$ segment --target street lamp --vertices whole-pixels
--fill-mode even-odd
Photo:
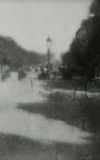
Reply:
[[[50,50],[52,40],[51,39],[48,35],[47,41],[46,39],[47,43],[48,50],[49,48]]]
[[[47,74],[49,80],[50,77],[50,54],[51,50],[50,52],[51,47],[51,43],[52,41],[50,37],[48,35],[47,41],[46,39],[47,43],[47,72],[48,76]]]

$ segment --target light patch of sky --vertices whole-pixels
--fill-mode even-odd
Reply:
[[[80,25],[81,21],[85,18],[87,17],[89,8],[91,1],[91,0],[84,1],[74,0],[66,0],[59,1],[53,0],[51,1],[41,0],[35,1],[37,0],[16,1],[18,0],[10,1],[6,0],[4,1],[0,1],[0,34],[3,35],[10,36],[16,40],[21,46],[29,50],[34,50],[42,53],[46,53],[47,48],[46,47],[46,39],[49,34],[52,39],[52,51],[56,54],[57,58],[62,52],[67,51],[76,31]]]

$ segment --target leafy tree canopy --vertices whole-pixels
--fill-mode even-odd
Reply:
[[[12,68],[16,70],[24,65],[37,65],[43,62],[45,58],[46,57],[42,55],[33,51],[32,53],[32,51],[28,51],[24,49],[20,46],[10,37],[8,37],[0,36],[0,64],[3,65],[8,65]]]
[[[95,68],[100,66],[100,14],[99,16],[100,10],[100,2],[97,0],[95,0],[92,5],[90,9],[90,13],[93,13],[93,16],[89,16],[88,19],[82,21],[81,25],[77,32],[76,33],[75,37],[72,42],[70,46],[70,48],[68,52],[63,56],[63,64],[66,64],[71,72],[76,70],[77,74],[79,71],[79,74],[88,75],[91,77],[93,77],[95,73]]]

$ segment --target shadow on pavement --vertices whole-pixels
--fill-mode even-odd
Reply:
[[[95,132],[99,130],[100,130],[100,99],[92,98],[88,99],[85,97],[80,97],[79,99],[73,100],[72,101],[72,97],[70,95],[66,95],[62,93],[58,92],[47,95],[49,96],[48,97],[48,100],[42,103],[22,103],[17,106],[18,109],[21,109],[30,113],[35,113],[43,115],[48,118],[52,119],[61,120],[67,123],[78,127],[84,130]]]
[[[48,100],[46,103],[25,104],[20,104],[17,108],[25,110],[31,113],[37,113],[45,115],[46,117],[55,119],[62,120],[70,124],[72,124],[76,126],[79,126],[79,121],[83,114],[83,117],[84,115],[88,126],[87,129],[88,131],[92,131],[93,135],[90,139],[91,143],[92,144],[87,144],[84,148],[83,145],[79,145],[81,146],[64,144],[57,145],[57,151],[59,154],[59,150],[65,153],[63,153],[67,158],[65,159],[70,160],[76,160],[74,159],[81,160],[99,160],[100,158],[100,100],[91,98],[89,100],[82,98],[78,101],[77,100],[73,101],[72,102],[71,98],[62,94],[56,93],[57,94],[53,94],[49,95]],[[61,160],[63,159],[65,158],[61,158]]]
[[[62,120],[65,122],[69,123],[70,124],[77,125],[75,126],[79,125],[80,113],[80,106],[78,102],[76,101],[72,101],[72,98],[69,96],[64,95],[66,94],[61,94],[58,92],[53,94],[48,95],[48,100],[42,103],[22,103],[17,106],[18,109],[21,109],[28,112],[32,114],[33,113],[40,114],[46,117],[51,119]]]
[[[91,149],[90,144],[88,145],[81,145],[58,143],[53,143],[47,144],[38,142],[38,141],[27,139],[25,137],[15,136],[17,135],[6,134],[2,134],[1,132],[0,137],[0,160],[37,160],[82,160],[85,158],[90,156],[91,154]]]

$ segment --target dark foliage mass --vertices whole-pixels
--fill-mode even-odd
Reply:
[[[100,66],[100,4],[99,0],[95,0],[90,8],[90,15],[87,19],[83,20],[80,27],[77,32],[76,31],[75,37],[72,42],[70,46],[70,48],[68,52],[64,54],[63,59],[63,64],[67,66],[66,74],[67,76],[67,72],[69,72],[73,75],[74,74],[82,75],[85,76],[90,79],[94,77],[95,76],[95,72],[98,67],[99,70]]]
[[[44,60],[45,56],[43,56],[33,51],[34,52],[27,51],[18,45],[12,38],[8,37],[6,37],[0,36],[0,65],[7,65],[11,68],[17,70],[19,68],[20,68],[25,65],[34,65],[32,66],[40,64]]]
[[[90,8],[90,13],[97,15],[100,15],[100,1],[98,0],[94,0]]]

